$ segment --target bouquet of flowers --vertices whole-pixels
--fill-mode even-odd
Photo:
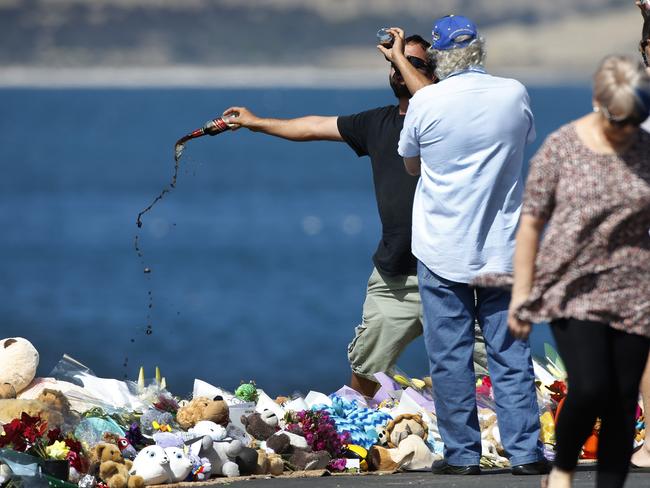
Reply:
[[[23,412],[20,418],[14,419],[8,424],[3,424],[4,434],[0,435],[0,448],[7,448],[26,453],[45,459],[67,460],[71,467],[75,469],[80,473],[87,470],[88,464],[83,455],[81,443],[70,435],[64,436],[60,429],[48,429],[47,421],[37,416],[33,417]]]
[[[331,455],[332,460],[328,466],[329,471],[344,471],[346,466],[346,461],[343,454],[346,445],[349,441],[349,433],[345,432],[339,434],[336,429],[336,425],[327,412],[320,410],[306,410],[287,414],[287,430],[294,433],[304,436],[308,444],[314,451],[325,450]]]

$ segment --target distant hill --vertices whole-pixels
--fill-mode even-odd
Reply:
[[[462,13],[474,19],[488,39],[489,57],[494,66],[521,69],[584,70],[609,50],[632,52],[640,29],[640,17],[632,0],[623,5],[617,0],[494,0],[481,2],[472,0],[95,0],[0,0],[0,66],[148,68],[174,65],[248,67],[253,65],[383,69],[384,63],[374,50],[376,29],[383,26],[398,25],[429,38],[433,18],[450,13]]]
[[[403,25],[410,32],[419,32],[428,37],[433,17],[452,12],[463,12],[485,27],[511,23],[530,24],[555,20],[577,13],[594,14],[622,4],[614,0],[491,0],[482,2],[466,0],[303,0],[0,0],[0,64],[86,65],[107,64],[143,65],[186,64],[312,63],[319,64],[322,53],[330,57],[335,47],[373,46],[377,28],[386,25]]]

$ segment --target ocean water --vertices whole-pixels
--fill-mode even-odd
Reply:
[[[39,375],[47,375],[65,352],[85,364],[101,376],[136,379],[140,364],[150,377],[158,364],[173,393],[190,394],[194,377],[231,389],[250,379],[273,395],[312,390],[332,392],[350,379],[346,348],[360,317],[371,260],[380,230],[367,158],[358,158],[345,144],[328,142],[294,143],[243,130],[188,142],[181,166],[177,187],[147,214],[139,236],[145,263],[153,272],[145,274],[133,247],[137,215],[172,178],[174,140],[231,105],[245,105],[260,115],[282,117],[346,114],[394,102],[388,90],[265,89],[255,90],[142,89],[64,90],[3,89],[0,98],[0,337],[23,336],[32,341],[40,353]],[[589,87],[529,87],[539,135],[530,155],[550,131],[590,109]],[[411,375],[426,375],[428,367],[421,338],[408,348],[399,365]],[[547,328],[538,325],[532,339],[537,353],[550,338]],[[145,334],[150,313],[153,334]],[[148,291],[152,292],[153,308],[148,310]]]

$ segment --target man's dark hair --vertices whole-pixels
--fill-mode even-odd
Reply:
[[[426,51],[431,45],[431,44],[419,35],[415,34],[405,38],[405,44],[412,44],[410,43],[418,44]]]
[[[432,58],[429,54],[428,50],[432,45],[418,34],[414,34],[405,38],[404,45],[411,44],[416,44],[420,45],[427,54],[426,58],[427,64],[429,65],[431,76],[435,71],[436,65]]]

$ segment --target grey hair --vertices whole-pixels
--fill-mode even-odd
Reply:
[[[638,95],[643,91],[646,97],[650,97],[650,78],[642,65],[630,57],[617,55],[609,55],[601,63],[593,78],[593,97],[596,103],[605,108],[610,113],[615,113],[618,118],[624,118],[636,115],[647,109]]]
[[[430,48],[426,51],[436,67],[435,72],[436,77],[441,80],[456,72],[465,70],[476,67],[483,67],[485,62],[486,56],[485,42],[484,38],[480,37],[471,42],[466,47],[446,50],[438,50]]]

